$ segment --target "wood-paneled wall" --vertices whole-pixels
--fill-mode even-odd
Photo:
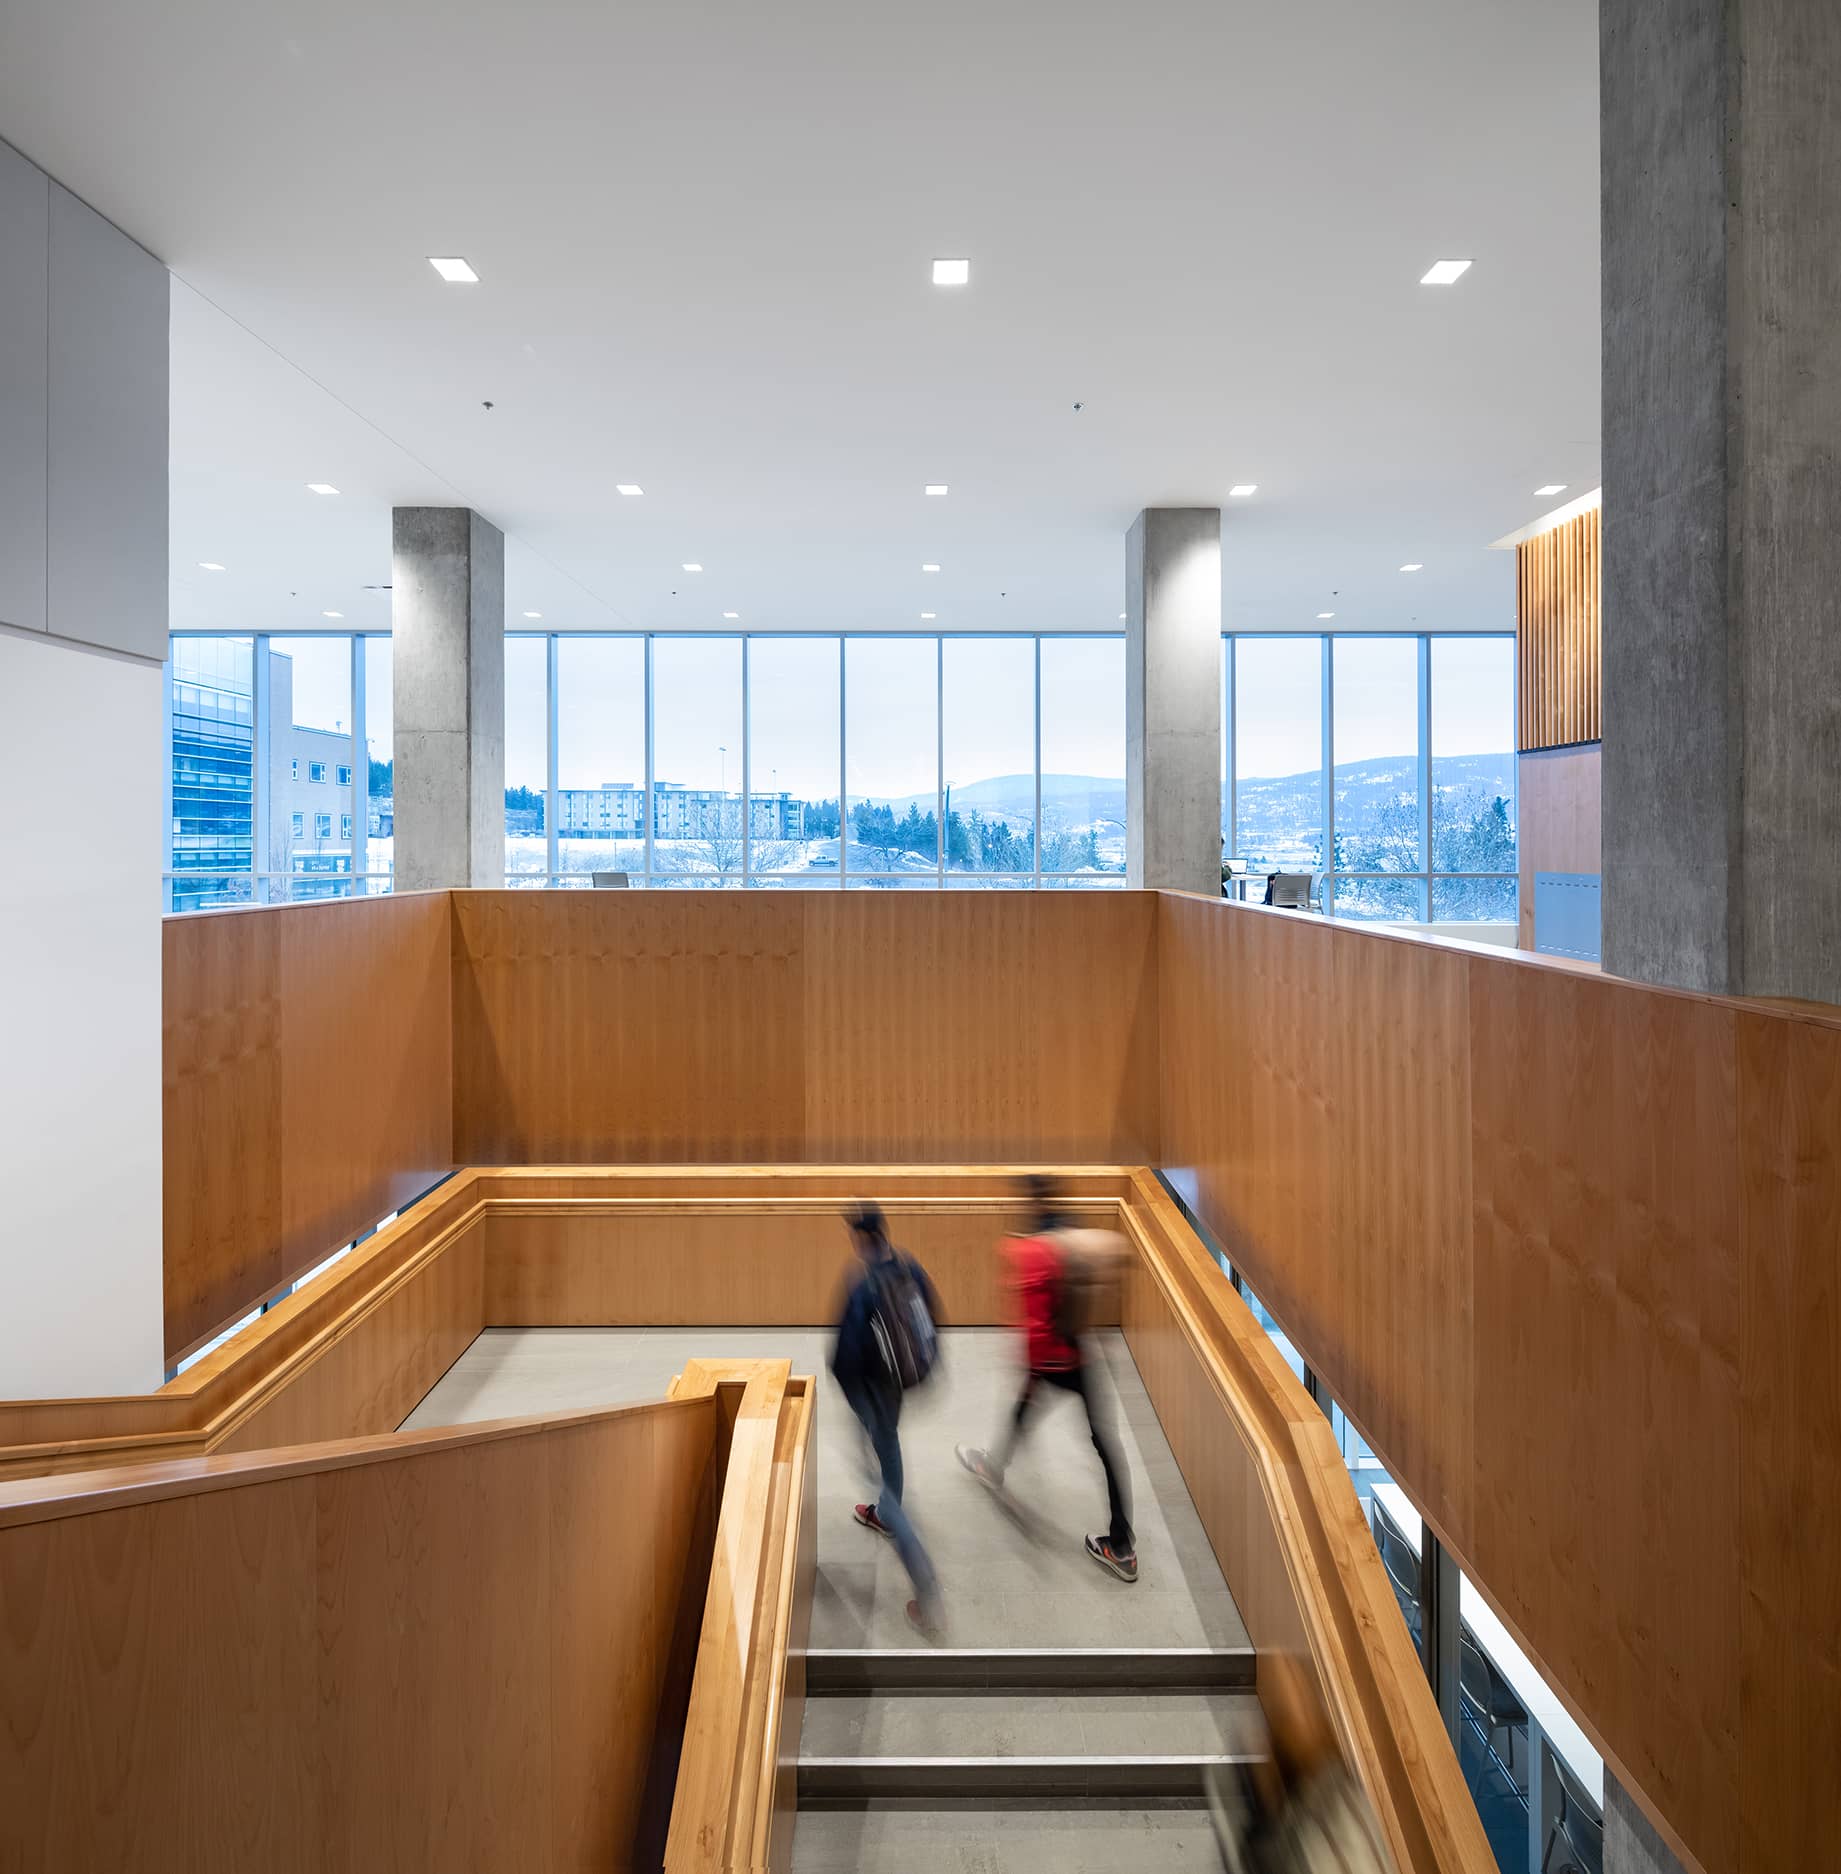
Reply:
[[[452,1166],[452,1058],[449,895],[433,893],[173,917],[164,922],[164,1279],[166,1356],[176,1358],[427,1186]]]
[[[1594,508],[1517,545],[1518,747],[1523,751],[1599,741],[1601,733],[1601,509]]]
[[[654,1775],[655,1732],[689,1693],[671,1677],[681,1599],[690,1594],[699,1617],[713,1529],[716,1402],[707,1397],[560,1417],[38,1484],[0,1484],[0,1859],[18,1874],[110,1869],[179,1874],[442,1868],[631,1869],[642,1831],[662,1840],[662,1819],[647,1815],[671,1783]]]
[[[808,1161],[1155,1162],[1157,1139],[1155,898],[1147,893],[541,893],[463,892],[454,895],[455,1150],[468,1163]]]
[[[1165,896],[1160,907],[1164,1161],[1193,1179],[1200,1214],[1672,1843],[1710,1873],[1763,1874],[1824,1863],[1841,1822],[1834,1771],[1841,1747],[1841,1019],[1654,989],[1547,964],[1227,904]]]

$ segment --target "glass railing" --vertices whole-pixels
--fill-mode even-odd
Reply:
[[[356,873],[343,871],[259,872],[228,870],[187,869],[165,872],[162,877],[162,909],[168,914],[251,905],[281,904],[388,894],[394,886],[391,871]]]

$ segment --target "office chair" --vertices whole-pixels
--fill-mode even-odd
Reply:
[[[592,889],[625,889],[630,887],[629,875],[624,871],[595,871],[591,873]]]
[[[1281,872],[1269,874],[1265,903],[1269,906],[1307,911],[1314,910],[1314,875]]]
[[[1558,1769],[1560,1806],[1543,1854],[1540,1874],[1603,1874],[1603,1822],[1589,1796],[1564,1760],[1550,1750],[1546,1760]],[[1564,1842],[1565,1855],[1553,1864],[1555,1846]]]

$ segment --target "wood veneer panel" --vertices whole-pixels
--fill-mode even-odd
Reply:
[[[1142,894],[857,892],[807,895],[805,903],[810,1007],[806,1078],[807,1156],[833,1159],[1135,1161],[1154,1155],[1156,1121],[1155,904]]]
[[[452,1085],[447,894],[438,893],[172,917],[163,924],[165,1327],[168,1359],[178,1356],[430,1184],[451,1166]]]
[[[1461,955],[1407,943],[1370,942],[1359,931],[1331,930],[1331,992],[1327,1003],[1332,1077],[1327,1129],[1332,1151],[1327,1249],[1304,1313],[1330,1327],[1333,1340],[1312,1337],[1315,1351],[1346,1377],[1339,1399],[1415,1482],[1419,1502],[1439,1527],[1462,1525],[1472,1502],[1471,1417],[1449,1407],[1471,1396],[1473,1381],[1470,1007],[1470,960]]]
[[[1711,1867],[1732,1865],[1739,1718],[1738,1505],[1740,1184],[1732,1012],[1715,1004],[1598,979],[1477,963],[1471,977],[1475,1240],[1474,1514],[1458,1540],[1495,1603],[1593,1723],[1615,1756]]]
[[[281,923],[285,1207],[283,1253],[287,1274],[309,1265],[424,1190],[452,1166],[452,1071],[448,894],[429,893],[286,908]]]
[[[802,894],[666,891],[611,894],[505,892],[454,894],[455,1147],[472,1163],[797,1159],[803,1147],[805,1000]]]
[[[702,1399],[534,1423],[324,1447],[216,1474],[191,1464],[149,1493],[112,1505],[104,1493],[120,1474],[99,1474],[94,1497],[14,1511],[0,1526],[0,1804],[8,1869],[129,1868],[202,1874],[393,1867],[627,1868],[651,1756],[663,1661],[693,1554],[716,1428],[714,1401]]]
[[[1742,1387],[1741,1508],[1740,1863],[1746,1870],[1813,1867],[1833,1860],[1837,1823],[1836,1765],[1841,1763],[1841,1149],[1841,1037],[1832,1026],[1746,1013],[1738,1018],[1738,1067],[1745,1180],[1741,1332]]]
[[[486,1325],[831,1325],[837,1317],[852,1252],[835,1203],[776,1198],[771,1205],[710,1208],[688,1202],[676,1205],[499,1202],[485,1221],[486,1264],[484,1318]],[[1011,1207],[924,1200],[884,1201],[894,1239],[923,1263],[939,1291],[946,1320],[955,1325],[1000,1325],[1010,1318],[996,1246],[1015,1221]]]
[[[286,1279],[282,1258],[283,1216],[280,918],[226,913],[166,919],[163,925],[163,1200],[165,1332],[168,1357]]]

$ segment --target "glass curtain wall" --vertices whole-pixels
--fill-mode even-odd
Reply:
[[[1513,637],[1506,635],[1236,636],[1223,640],[1223,856],[1241,860],[1253,875],[1280,870],[1315,874],[1323,907],[1338,916],[1368,920],[1513,923],[1517,913]]]
[[[505,647],[505,860],[508,885],[591,885],[594,873],[624,873],[635,886],[1118,888],[1125,873],[1124,643],[1121,636],[723,636],[512,633]],[[390,889],[394,857],[394,759],[388,636],[253,636],[172,639],[169,908]]]
[[[170,638],[167,669],[168,743],[168,843],[164,907],[178,912],[226,904],[338,896],[389,889],[392,858],[389,823],[391,656],[386,636],[187,635]]]

